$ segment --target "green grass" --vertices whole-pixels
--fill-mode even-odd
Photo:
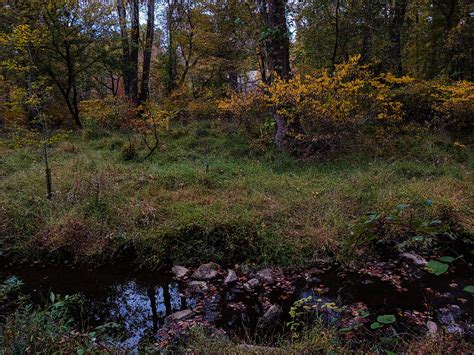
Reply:
[[[161,137],[160,149],[147,161],[123,161],[120,151],[127,138],[118,134],[90,140],[73,135],[69,140],[52,149],[51,159],[54,195],[52,202],[47,201],[41,157],[30,149],[0,149],[0,235],[4,236],[3,253],[29,258],[43,257],[95,265],[132,257],[147,267],[158,267],[175,262],[191,264],[212,260],[225,263],[250,262],[261,264],[301,265],[328,253],[338,256],[352,224],[363,214],[373,211],[388,212],[400,203],[419,205],[429,197],[435,202],[429,213],[435,216],[448,213],[460,226],[470,233],[474,233],[472,204],[474,189],[472,147],[457,148],[445,137],[434,135],[399,139],[397,148],[376,155],[369,150],[333,155],[324,160],[310,161],[299,160],[268,148],[256,147],[248,138],[232,129],[209,122],[196,122],[185,126],[176,124]]]

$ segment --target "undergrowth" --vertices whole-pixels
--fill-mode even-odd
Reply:
[[[175,262],[194,264],[211,260],[227,264],[242,262],[261,264],[302,265],[322,256],[341,256],[350,237],[351,226],[362,216],[374,211],[387,215],[399,204],[422,205],[428,198],[434,202],[429,211],[414,208],[415,216],[434,219],[443,216],[467,233],[472,234],[474,230],[472,214],[473,170],[472,148],[439,133],[406,134],[387,142],[386,147],[355,147],[351,152],[309,160],[297,159],[262,145],[235,131],[234,127],[218,122],[202,121],[188,124],[175,124],[159,136],[160,146],[151,158],[143,162],[138,159],[122,159],[122,148],[131,144],[128,137],[112,132],[93,138],[72,135],[68,141],[52,148],[51,161],[54,195],[52,201],[46,200],[41,158],[35,151],[25,149],[10,149],[6,143],[1,148],[0,229],[2,254],[15,260],[40,258],[56,262],[67,262],[92,266],[130,259],[147,268],[157,268]],[[359,259],[363,255],[364,245],[360,245]]]

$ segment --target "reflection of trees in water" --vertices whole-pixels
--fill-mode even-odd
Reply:
[[[158,329],[158,316],[156,300],[156,287],[152,286],[153,287],[149,287],[147,291],[150,302],[151,310],[152,314],[153,332],[156,332]]]
[[[129,345],[138,343],[142,337],[156,333],[163,324],[166,317],[167,316],[179,310],[185,309],[194,304],[194,300],[188,299],[180,294],[179,285],[172,283],[162,283],[158,284],[150,282],[137,280],[136,279],[113,285],[103,285],[100,291],[100,295],[96,294],[89,298],[91,306],[89,316],[97,324],[102,324],[108,322],[115,322],[122,325],[127,335],[124,344]]]

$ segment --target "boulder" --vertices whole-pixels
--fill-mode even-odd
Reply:
[[[237,275],[235,271],[231,269],[229,269],[226,277],[224,281],[224,283],[227,285],[236,282],[238,279]]]
[[[274,279],[273,278],[273,274],[272,269],[268,268],[260,270],[256,273],[256,278],[260,281],[264,283],[268,283],[269,284],[273,283]]]
[[[276,305],[272,305],[258,321],[257,324],[257,328],[262,330],[273,327],[277,322],[282,312],[282,307],[278,305],[274,304]]]
[[[428,334],[432,336],[435,336],[437,334],[438,330],[437,324],[435,322],[431,321],[427,321],[426,325],[428,329]]]
[[[207,283],[203,281],[192,281],[188,284],[188,288],[192,291],[190,292],[206,292],[208,289]]]
[[[446,327],[447,332],[451,334],[455,334],[461,336],[462,336],[465,334],[465,330],[459,325],[455,323],[452,323]]]
[[[259,280],[255,278],[253,278],[249,280],[243,285],[246,290],[249,291],[254,290],[259,284]]]
[[[445,326],[456,323],[456,322],[463,313],[462,309],[457,305],[447,305],[449,306],[438,309],[437,313],[438,315],[438,319],[441,324]]]
[[[402,257],[409,260],[418,266],[424,266],[428,263],[427,262],[424,258],[419,255],[407,252],[401,254]]]
[[[216,277],[220,268],[218,264],[211,262],[210,263],[204,264],[198,267],[194,272],[192,276],[194,278],[200,280],[209,280]]]
[[[174,322],[186,320],[192,317],[193,313],[190,309],[186,309],[174,313],[170,315],[165,318],[165,325],[169,325],[169,324]]]
[[[174,267],[173,265],[172,271],[175,277],[175,278],[180,279],[187,275],[189,271],[188,269],[182,266],[176,265]]]

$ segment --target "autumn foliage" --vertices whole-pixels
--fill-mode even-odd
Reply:
[[[258,90],[248,93],[232,92],[227,99],[221,100],[218,105],[223,114],[232,115],[239,123],[243,122],[247,125],[262,123],[259,117],[265,116],[264,112],[272,108],[291,126],[299,128],[290,132],[295,140],[304,141],[316,144],[319,148],[340,146],[348,142],[357,134],[367,134],[367,129],[376,128],[375,132],[392,131],[404,127],[412,122],[424,123],[456,129],[468,128],[471,123],[469,119],[474,113],[474,86],[471,82],[461,81],[455,82],[419,81],[407,76],[397,77],[390,73],[374,74],[370,66],[360,63],[360,56],[353,56],[345,63],[336,65],[335,70],[322,69],[309,74],[296,73],[291,79],[286,81],[277,77],[273,83]]]

